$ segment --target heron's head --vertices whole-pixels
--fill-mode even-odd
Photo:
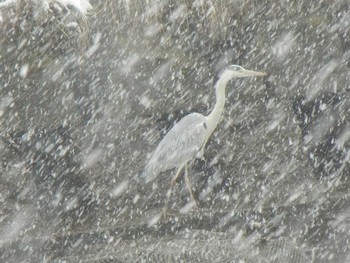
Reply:
[[[242,67],[238,65],[231,65],[224,71],[222,75],[226,75],[224,76],[228,78],[227,79],[237,78],[241,77],[260,76],[264,76],[267,74],[263,72],[254,71],[245,69]]]

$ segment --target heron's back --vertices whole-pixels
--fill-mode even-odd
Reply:
[[[148,182],[152,181],[163,171],[177,167],[184,164],[194,158],[196,154],[201,149],[206,137],[207,129],[206,118],[202,115],[198,113],[191,113],[183,118],[176,124],[175,124],[161,141],[157,147],[152,157],[149,161],[142,175],[143,178]]]

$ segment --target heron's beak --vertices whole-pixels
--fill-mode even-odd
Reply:
[[[264,72],[253,71],[244,69],[240,71],[239,70],[238,77],[242,77],[257,76],[263,76],[268,75]]]

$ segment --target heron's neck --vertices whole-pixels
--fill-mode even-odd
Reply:
[[[212,111],[206,118],[207,118],[208,132],[208,137],[211,135],[220,121],[222,113],[224,108],[225,100],[225,91],[227,84],[228,83],[230,79],[229,78],[221,77],[216,84],[215,89],[216,87],[216,102]]]

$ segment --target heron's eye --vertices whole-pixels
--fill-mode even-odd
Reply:
[[[237,71],[242,71],[243,69],[244,68],[238,65],[230,65],[229,68],[230,70]]]
[[[205,129],[207,129],[207,125],[204,121],[203,124],[203,125]]]

